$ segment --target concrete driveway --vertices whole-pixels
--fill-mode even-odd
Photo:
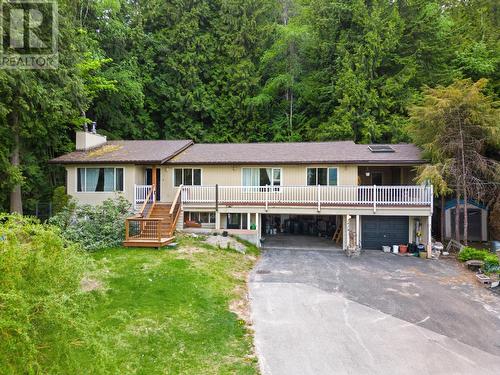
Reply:
[[[364,252],[360,258],[349,259],[340,251],[314,251],[266,250],[251,277],[250,294],[255,333],[255,344],[263,374],[474,374],[500,374],[500,296],[478,285],[473,275],[451,260],[430,261],[372,251]]]

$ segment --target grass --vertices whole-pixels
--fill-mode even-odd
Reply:
[[[109,249],[92,253],[98,267],[97,277],[102,282],[103,291],[98,293],[98,303],[89,318],[99,322],[102,338],[102,345],[106,345],[111,357],[109,368],[110,373],[157,374],[254,374],[258,372],[252,346],[252,337],[243,320],[229,310],[230,303],[241,298],[246,289],[246,275],[256,261],[255,248],[252,254],[244,255],[230,250],[216,249],[195,238],[185,237],[180,239],[178,249],[139,249],[121,248]]]

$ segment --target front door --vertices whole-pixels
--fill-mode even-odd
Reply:
[[[161,178],[161,172],[160,168],[156,168],[156,179],[157,183],[156,190],[156,201],[160,201],[161,192],[160,191],[161,182],[160,176]],[[146,168],[145,173],[145,184],[148,185],[152,185],[152,168]]]
[[[382,172],[372,172],[371,176],[372,181],[372,185],[382,186],[380,185],[382,185],[383,177],[382,179],[383,175]]]

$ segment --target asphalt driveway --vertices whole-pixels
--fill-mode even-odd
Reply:
[[[473,275],[451,260],[428,261],[378,252],[364,252],[360,258],[349,259],[340,251],[320,251],[266,250],[251,277],[250,294],[255,333],[255,344],[263,374],[473,374],[500,374],[500,296],[478,285]]]

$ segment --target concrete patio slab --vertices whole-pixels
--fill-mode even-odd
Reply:
[[[321,250],[341,250],[342,243],[339,244],[329,238],[315,236],[305,235],[281,234],[277,235],[269,235],[265,236],[265,240],[263,242],[263,248],[270,250],[309,250],[313,248],[318,251]]]

